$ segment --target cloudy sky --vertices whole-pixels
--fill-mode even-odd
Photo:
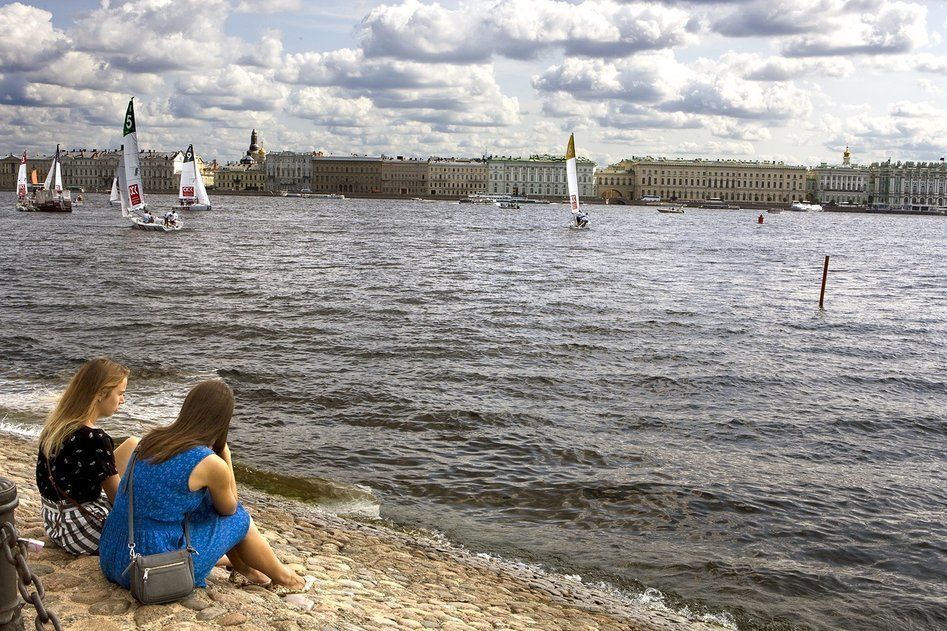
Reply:
[[[358,0],[173,0],[0,2],[0,153],[50,152],[57,142],[69,148],[118,147],[126,101],[134,94],[141,146],[175,150],[193,142],[199,154],[228,162],[245,152],[251,127],[258,128],[264,148],[363,154],[467,156],[563,153],[569,131],[575,131],[578,151],[602,165],[635,155],[742,158],[802,163],[837,162],[848,144],[858,162],[886,159],[936,160],[947,153],[947,2],[938,0],[665,0],[651,2],[524,0],[366,2]]]

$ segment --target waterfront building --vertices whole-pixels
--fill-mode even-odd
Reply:
[[[90,150],[81,149],[61,152],[61,160],[63,179],[66,186],[70,188],[80,188],[87,192],[109,192],[116,170],[121,159],[121,152],[117,150]]]
[[[214,174],[214,189],[224,191],[264,191],[266,184],[266,172],[261,165],[253,163],[247,164],[242,162],[232,163],[219,167]]]
[[[300,153],[289,151],[266,153],[265,165],[266,179],[266,190],[273,191],[299,192],[301,190],[311,188],[312,172],[312,160],[315,154],[311,152]]]
[[[11,155],[0,159],[0,191],[15,191],[18,171],[22,155]],[[34,156],[27,155],[27,179],[32,182],[32,175],[35,170],[36,182],[42,184],[52,164],[52,156]],[[68,187],[69,181],[64,177],[64,182]]]
[[[806,167],[771,161],[716,160],[694,159],[671,159],[634,156],[595,173],[595,185],[598,197],[618,203],[630,203],[646,196],[674,202],[689,201],[697,202],[714,199],[730,202],[787,203],[804,199],[806,192]]]
[[[257,132],[254,128],[251,132],[250,143],[248,149],[239,161],[222,166],[215,165],[214,176],[214,189],[222,191],[258,192],[266,190],[267,173],[266,168],[267,155],[264,149],[259,145]]]
[[[494,156],[488,157],[488,193],[493,194],[519,195],[562,199],[568,197],[568,186],[566,178],[566,156],[532,155],[528,158],[498,157]],[[592,197],[595,193],[593,175],[595,164],[587,158],[576,157],[579,197]]]
[[[870,171],[868,195],[868,203],[874,209],[898,209],[923,211],[947,206],[947,167],[942,159],[936,162],[917,162],[909,161],[892,163],[890,159],[881,163],[873,163],[869,166]]]
[[[487,193],[488,169],[486,159],[461,159],[432,157],[428,159],[429,171],[429,192],[430,196],[453,197],[458,198],[467,196],[474,193]]]
[[[312,157],[311,172],[311,189],[313,193],[344,193],[362,195],[379,194],[383,185],[381,172],[383,157],[379,156],[326,156],[318,154]]]
[[[384,158],[381,162],[381,191],[383,195],[416,197],[428,194],[429,170],[429,164],[427,160],[411,158],[406,159],[401,156],[394,158]]]
[[[144,150],[140,152],[141,173],[144,190],[150,192],[164,192],[169,193],[178,191],[180,173],[183,167],[184,152],[180,151],[170,152],[160,152],[152,150]],[[111,185],[111,179],[109,179],[109,188]]]
[[[87,192],[109,192],[118,165],[122,154],[120,150],[95,150],[77,149],[60,153],[63,181],[66,188],[81,189]],[[141,171],[144,189],[149,192],[175,192],[178,187],[178,178],[183,162],[183,151],[170,152],[151,150],[140,151]],[[15,188],[16,171],[20,158],[16,156],[11,156],[0,161],[0,190],[4,190],[9,177],[9,191]],[[35,159],[28,156],[28,173],[36,169],[38,183],[42,184],[51,165],[52,158],[44,156]],[[11,176],[8,174],[9,166],[15,163]]]
[[[842,165],[830,165],[823,163],[811,170],[815,186],[811,199],[817,203],[831,205],[866,205],[868,200],[869,167],[851,164],[851,154],[848,147],[845,148]]]

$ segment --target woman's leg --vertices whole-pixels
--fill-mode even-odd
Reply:
[[[300,587],[306,582],[294,572],[279,561],[269,544],[262,536],[251,519],[250,527],[244,539],[228,552],[228,557],[236,564],[238,558],[246,565],[261,572],[273,580],[273,584],[291,587]]]
[[[238,573],[242,575],[252,583],[263,586],[269,585],[270,580],[265,574],[249,566],[237,550],[234,548],[217,563],[218,566],[224,565],[226,567],[231,568]]]

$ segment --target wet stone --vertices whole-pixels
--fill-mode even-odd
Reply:
[[[174,612],[173,605],[144,605],[135,610],[134,619],[137,626],[142,627],[159,621],[172,616]]]
[[[212,620],[225,614],[226,610],[218,606],[212,606],[199,611],[196,616],[196,619],[204,621]]]
[[[89,608],[89,613],[93,615],[116,615],[123,614],[129,610],[130,604],[127,600],[121,599],[109,599],[99,602],[93,603]]]
[[[88,591],[80,591],[72,595],[72,601],[82,604],[91,604],[103,601],[109,598],[111,594],[111,590],[104,588],[95,588]]]
[[[195,592],[194,594],[181,602],[181,605],[189,609],[196,611],[201,611],[211,606],[211,602],[206,595],[200,592]]]
[[[48,575],[42,580],[44,588],[49,591],[60,591],[76,587],[87,581],[76,575],[61,573],[54,573]]]
[[[247,621],[247,616],[241,613],[233,612],[224,615],[216,620],[217,624],[222,627],[240,625]]]

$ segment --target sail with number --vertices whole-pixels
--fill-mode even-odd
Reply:
[[[122,190],[130,212],[144,209],[145,205],[143,194],[143,184],[141,174],[139,151],[133,104],[134,96],[129,102],[124,122],[123,131],[124,155],[124,169],[125,181]]]
[[[183,207],[195,210],[210,210],[210,201],[194,154],[193,145],[189,145],[185,154],[183,161],[179,187],[179,201]]]
[[[19,167],[17,181],[17,195],[19,200],[22,201],[26,199],[28,192],[27,167],[27,156],[24,150]]]

